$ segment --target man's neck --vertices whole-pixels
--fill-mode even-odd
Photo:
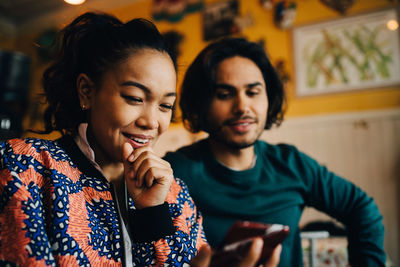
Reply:
[[[230,147],[225,144],[220,143],[213,140],[209,138],[209,143],[210,149],[217,161],[230,168],[236,170],[245,170],[250,168],[253,166],[255,154],[254,151],[254,145],[244,148],[238,148]]]

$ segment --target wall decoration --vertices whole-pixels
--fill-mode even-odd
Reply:
[[[331,8],[337,11],[343,15],[344,15],[349,8],[354,4],[355,0],[320,0],[322,3]]]
[[[205,6],[203,13],[203,39],[206,41],[236,33],[240,31],[239,27],[235,24],[235,20],[238,16],[239,5],[237,0],[230,0],[228,1],[224,1],[211,4]]]
[[[202,9],[203,5],[203,0],[153,0],[152,3],[151,10],[152,16],[154,20],[166,20],[170,22],[177,22],[181,21],[186,14],[198,11]]]
[[[297,6],[295,2],[293,1],[284,0],[279,2],[275,5],[274,12],[274,19],[275,25],[282,29],[287,29],[291,27],[294,21],[296,14]]]
[[[286,67],[287,64],[285,60],[283,59],[279,59],[275,62],[274,66],[284,86],[285,86],[290,82],[291,78],[289,73]]]
[[[57,46],[58,45],[54,43],[58,30],[57,28],[49,28],[43,32],[35,39],[35,43],[34,43],[39,60],[43,63],[46,63],[52,59],[54,55],[53,55],[55,51],[54,51]]]
[[[273,6],[273,2],[275,1],[272,0],[259,0],[260,5],[265,9],[268,10],[272,10]]]
[[[400,72],[399,29],[389,29],[390,21],[398,21],[398,15],[396,9],[387,9],[387,10],[340,19],[313,25],[297,27],[293,29],[294,58],[296,89],[298,96],[313,95],[318,94],[387,86],[400,84]]]

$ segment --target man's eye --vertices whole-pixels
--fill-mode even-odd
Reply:
[[[232,95],[228,92],[217,92],[216,95],[217,98],[222,100],[227,99]]]
[[[248,91],[247,94],[249,96],[254,96],[259,94],[259,91],[257,90],[250,90],[252,91]]]

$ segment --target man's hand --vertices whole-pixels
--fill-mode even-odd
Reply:
[[[139,209],[160,205],[164,203],[172,182],[174,178],[172,169],[169,163],[162,159],[148,146],[142,147],[134,150],[132,146],[128,143],[125,143],[123,147],[123,153],[124,175],[128,191],[134,202],[135,206]]]
[[[236,267],[250,267],[255,266],[262,253],[263,241],[261,238],[255,238],[247,254],[241,261],[237,263]],[[191,267],[207,267],[212,265],[211,259],[212,257],[212,252],[209,246],[204,245],[200,249],[198,253],[191,262]],[[282,246],[278,245],[274,250],[271,255],[271,256],[263,266],[266,267],[276,267],[279,263]]]

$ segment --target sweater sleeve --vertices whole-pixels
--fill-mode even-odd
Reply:
[[[320,165],[313,159],[299,152],[299,159],[302,163],[300,169],[304,169],[304,178],[308,188],[306,204],[324,212],[343,223],[346,227],[348,242],[349,261],[352,267],[356,267],[360,266],[364,267],[385,266],[385,254],[383,246],[384,234],[384,228],[382,222],[382,217],[377,206],[372,198],[357,186],[331,172],[325,167]]]
[[[133,243],[133,260],[135,266],[147,266],[151,265],[162,266],[166,265],[171,266],[181,266],[185,264],[190,264],[190,262],[202,245],[206,244],[206,240],[202,224],[202,217],[189,194],[187,187],[180,179],[175,179],[171,186],[171,188],[164,205],[157,206],[154,210],[146,210],[144,214],[139,214],[142,220],[140,226],[136,224],[136,229],[132,229],[135,225],[130,225]],[[143,221],[147,221],[148,225],[143,224]],[[153,233],[148,229],[154,229]],[[136,215],[131,213],[132,217]],[[142,230],[144,231],[138,234]]]
[[[51,252],[51,248],[49,240],[45,230],[46,225],[44,213],[44,206],[40,196],[39,182],[41,182],[40,177],[35,176],[30,169],[22,163],[30,160],[22,155],[16,156],[6,142],[0,145],[0,191],[1,195],[0,202],[0,265],[21,266],[55,266],[55,260]],[[19,168],[12,168],[18,164]]]

